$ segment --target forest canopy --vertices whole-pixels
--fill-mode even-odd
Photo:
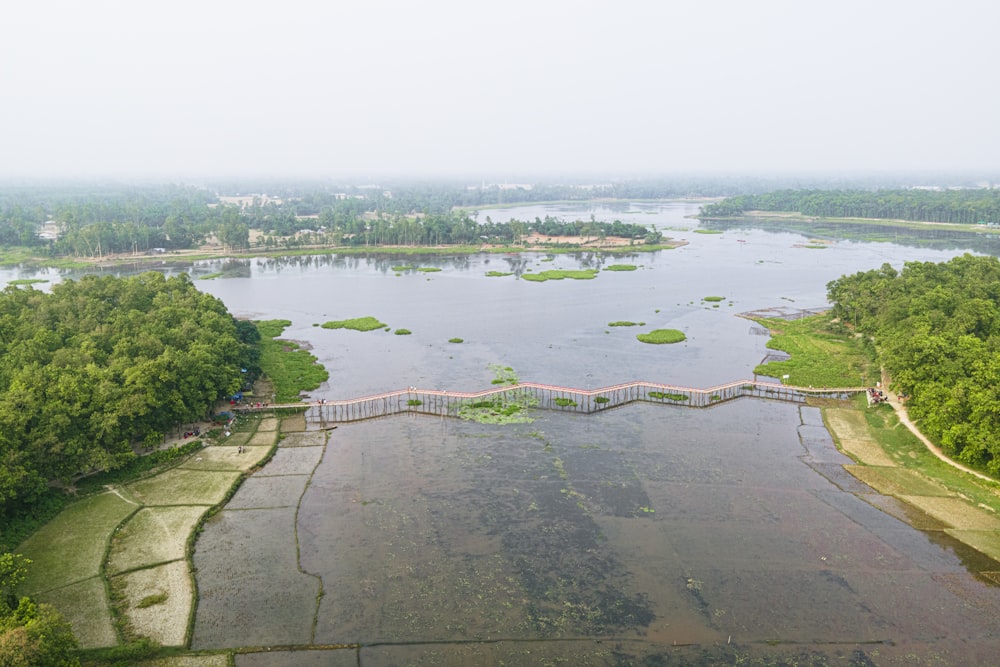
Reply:
[[[994,474],[1000,473],[1000,261],[996,257],[965,255],[944,263],[907,262],[900,272],[887,264],[878,269],[842,277],[828,284],[828,297],[834,305],[833,315],[874,341],[882,366],[889,372],[894,390],[909,396],[908,409],[923,431],[950,455],[968,463],[983,467]]]
[[[1000,223],[1000,190],[979,188],[937,191],[916,189],[900,190],[782,190],[768,193],[736,196],[702,207],[700,216],[706,218],[743,216],[747,211],[796,212],[806,216],[829,217],[847,217],[970,224],[987,223]]]
[[[205,418],[219,399],[237,390],[259,370],[256,328],[249,322],[236,322],[219,299],[198,291],[185,274],[170,278],[152,272],[129,278],[88,277],[55,285],[50,293],[11,286],[0,293],[0,510],[8,514],[38,498],[52,479],[67,483],[80,474],[117,468],[135,457],[134,444],[159,445],[164,434],[179,423]]]

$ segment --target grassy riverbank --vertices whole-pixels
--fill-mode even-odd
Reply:
[[[794,320],[775,318],[757,320],[759,324],[769,329],[772,336],[767,343],[767,348],[781,351],[791,355],[787,361],[773,361],[754,368],[754,374],[785,379],[783,383],[798,386],[829,387],[856,387],[874,383],[879,376],[879,370],[873,356],[873,350],[826,314]]]
[[[966,558],[968,567],[984,577],[1000,583],[996,560],[1000,562],[1000,482],[983,480],[960,470],[935,456],[899,419],[896,412],[902,406],[885,403],[869,408],[863,395],[850,402],[829,402],[822,405],[825,422],[839,449],[855,461],[847,470],[882,496],[864,496],[881,509],[922,530],[929,531],[984,555],[990,559]],[[792,321],[773,319],[757,320],[774,334],[767,347],[789,352],[791,359],[757,366],[755,373],[777,377],[789,376],[784,383],[802,386],[831,387],[871,384],[879,375],[871,350],[864,342],[824,314]],[[899,502],[885,502],[886,495]]]

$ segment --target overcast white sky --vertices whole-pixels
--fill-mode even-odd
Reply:
[[[390,175],[514,178],[523,175],[590,173],[609,176],[698,171],[1000,170],[1000,3],[996,0],[615,0],[509,0],[487,3],[470,0],[29,0],[4,2],[0,17],[0,177],[147,177],[182,178],[231,175],[376,177]]]

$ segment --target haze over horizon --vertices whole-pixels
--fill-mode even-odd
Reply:
[[[0,53],[0,178],[31,178],[410,177],[516,178],[521,175],[912,170],[1000,173],[1000,92],[994,84],[1000,57],[994,26],[1000,25],[1000,4],[986,0],[807,3],[782,0],[601,3],[591,0],[473,4],[451,0],[322,3],[314,0],[137,3],[120,0],[42,0],[6,6]]]

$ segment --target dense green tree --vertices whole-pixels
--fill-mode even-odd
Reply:
[[[783,190],[731,197],[702,207],[701,216],[707,218],[743,216],[748,211],[783,212],[797,212],[807,216],[830,217],[848,217],[952,223],[976,224],[981,222],[1000,223],[1000,190],[978,188],[937,191],[917,189],[903,190]]]
[[[1000,292],[1000,259],[965,255],[944,263],[910,262],[899,273],[889,266],[840,278],[827,284],[835,316],[875,340],[882,365],[890,374],[895,389],[910,396],[908,407],[923,431],[956,458],[984,467],[995,474],[1000,472]]]
[[[39,496],[51,479],[69,482],[78,475],[115,468],[134,458],[136,443],[148,443],[180,423],[204,418],[218,400],[240,388],[246,376],[259,374],[259,353],[252,348],[255,338],[252,323],[237,323],[218,299],[198,291],[186,274],[168,278],[153,272],[126,279],[91,276],[53,286],[51,293],[11,287],[0,293],[0,505],[9,512]]]

